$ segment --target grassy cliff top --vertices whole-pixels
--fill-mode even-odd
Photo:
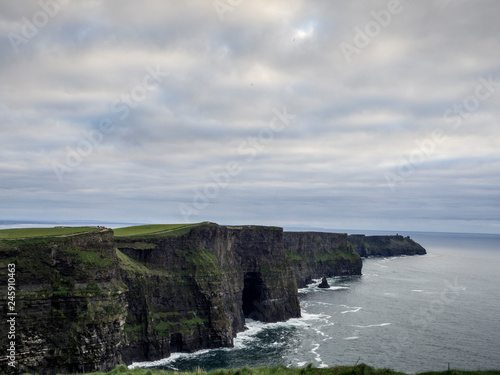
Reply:
[[[119,228],[113,230],[116,237],[139,237],[143,236],[166,235],[177,235],[187,233],[190,229],[207,224],[205,221],[204,223],[182,224],[162,224],[146,225],[134,226]]]
[[[92,232],[96,230],[96,227],[55,227],[51,228],[26,228],[6,229],[0,230],[0,239],[19,239],[24,238],[43,237],[60,236],[64,236],[88,232]]]

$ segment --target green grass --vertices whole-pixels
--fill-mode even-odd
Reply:
[[[405,375],[404,373],[395,371],[388,369],[376,369],[370,366],[363,364],[355,366],[337,366],[329,368],[315,368],[310,365],[303,368],[288,368],[284,366],[276,367],[267,367],[253,368],[245,367],[241,369],[217,370],[206,372],[199,367],[192,370],[192,372],[175,372],[163,370],[154,370],[137,368],[130,370],[124,365],[120,365],[113,370],[107,373],[93,373],[93,375],[117,375],[121,374],[140,375]],[[471,371],[449,370],[450,371],[432,372],[420,373],[419,375],[500,375],[500,371]]]
[[[317,261],[329,261],[333,259],[346,259],[351,261],[355,261],[359,259],[359,257],[356,253],[341,249],[333,249],[326,253],[315,254],[313,258]]]
[[[76,258],[78,262],[83,263],[81,264],[90,265],[102,269],[112,266],[114,259],[108,254],[96,249],[86,249],[84,250],[80,248],[75,246],[76,247],[67,247],[60,250]]]
[[[156,234],[162,232],[171,231],[185,227],[191,227],[197,224],[156,224],[154,225],[146,225],[126,227],[114,229],[115,236],[118,237],[139,236],[140,235]]]
[[[39,237],[58,236],[75,234],[79,233],[90,232],[97,229],[93,227],[55,227],[53,228],[29,228],[7,229],[0,230],[0,239],[13,239],[26,238]]]
[[[331,261],[336,262],[340,260],[348,260],[351,262],[355,262],[359,260],[359,256],[357,254],[346,249],[341,249],[337,248],[335,249],[331,249],[325,252],[317,253],[313,253],[312,258],[308,258],[295,252],[286,252],[285,255],[287,259],[293,263],[304,263],[309,264],[313,260],[317,262],[327,262]]]
[[[120,264],[120,268],[124,269],[124,270],[138,274],[154,274],[154,271],[150,269],[143,264],[129,257],[125,254],[120,251],[121,250],[116,249],[116,253]]]
[[[208,251],[202,248],[198,248],[190,252],[181,252],[184,254],[186,261],[187,261],[194,265],[199,269],[213,270],[214,273],[220,274],[220,272],[215,255]]]

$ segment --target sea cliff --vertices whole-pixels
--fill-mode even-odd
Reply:
[[[283,232],[283,228],[256,226],[223,226],[206,222],[141,233],[135,226],[131,231],[114,231],[104,228],[83,228],[81,232],[63,235],[38,235],[25,238],[8,238],[0,236],[0,311],[3,317],[8,317],[8,264],[15,264],[15,310],[16,314],[15,337],[15,367],[11,367],[6,356],[0,357],[0,373],[11,374],[27,373],[36,374],[76,373],[95,371],[108,371],[118,364],[160,359],[170,356],[174,352],[192,352],[203,348],[232,347],[234,336],[245,329],[245,317],[269,323],[301,316],[296,287],[304,287],[314,279],[333,276],[360,275],[362,263],[359,252],[365,256],[386,252],[382,248],[389,246],[394,251],[400,243],[414,245],[407,239],[372,240],[368,237],[329,233],[299,232]],[[7,348],[10,343],[6,335],[0,335],[0,347]],[[10,328],[3,318],[0,324],[3,333]]]
[[[382,256],[420,255],[426,255],[426,250],[421,245],[417,243],[408,236],[405,237],[400,235],[379,236],[349,235],[348,238],[349,243],[353,246],[353,248],[361,257]]]
[[[245,328],[245,317],[266,322],[281,321],[300,316],[300,308],[297,296],[297,288],[293,271],[285,256],[282,229],[270,227],[224,227],[212,223],[194,228],[182,235],[169,235],[139,236],[115,239],[122,262],[122,278],[129,288],[128,300],[129,310],[125,326],[123,355],[126,362],[157,359],[167,357],[173,352],[192,352],[200,349],[232,346],[234,337]]]
[[[0,241],[1,324],[0,346],[3,352],[0,358],[0,373],[5,374],[29,373],[38,374],[75,373],[110,369],[122,361],[119,349],[122,341],[122,333],[127,313],[126,286],[121,280],[112,231],[98,228],[88,233],[58,237],[17,239]],[[13,312],[7,306],[15,306],[15,324],[15,367],[8,366],[8,359],[3,355],[10,341],[5,333],[9,331],[6,323],[8,314]],[[15,263],[15,299],[9,300],[6,293],[7,279],[6,266]],[[14,301],[14,305],[9,305],[6,301]]]
[[[362,263],[360,256],[354,251],[351,245],[347,240],[348,238],[347,234],[326,233],[318,232],[284,232],[284,241],[287,257],[291,261],[295,274],[298,287],[304,287],[312,282],[312,278],[354,275],[361,275]]]

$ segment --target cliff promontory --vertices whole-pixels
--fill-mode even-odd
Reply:
[[[193,228],[183,234],[176,231],[153,235],[122,237],[116,237],[116,243],[121,261],[122,278],[129,288],[128,299],[129,310],[124,329],[124,342],[123,355],[126,362],[157,359],[167,357],[173,352],[191,352],[199,349],[232,346],[234,337],[245,328],[245,317],[266,322],[281,321],[300,316],[300,308],[297,296],[297,288],[293,271],[285,255],[283,243],[283,232],[281,228],[251,226],[239,227],[226,227],[213,224],[205,224]]]
[[[405,237],[400,235],[380,236],[349,235],[348,240],[355,250],[361,257],[382,256],[418,255],[422,255],[426,254],[426,250],[419,244],[412,240],[409,236]]]

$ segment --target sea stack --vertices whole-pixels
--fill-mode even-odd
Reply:
[[[330,288],[330,286],[327,281],[326,277],[323,277],[321,283],[317,286],[320,288]]]

